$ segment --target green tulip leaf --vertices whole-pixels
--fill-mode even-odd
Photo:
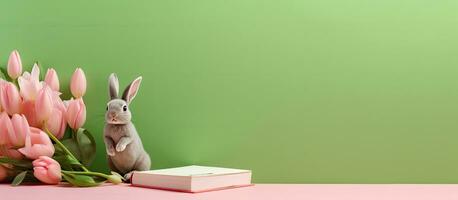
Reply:
[[[65,130],[63,138],[68,139],[66,138],[71,138],[73,134],[73,130],[68,126],[67,126],[66,130]]]
[[[66,155],[64,150],[57,144],[54,144],[55,151],[54,155]]]
[[[9,82],[12,82],[12,80],[9,76],[6,69],[2,67],[0,67],[0,78],[1,78]]]
[[[90,132],[85,129],[80,128],[77,132],[73,133],[73,135],[71,138],[65,139],[61,141],[70,151],[83,165],[88,166],[91,164],[95,157],[96,149],[96,145],[94,137],[92,136]],[[62,155],[59,153],[63,152],[60,148],[56,148],[59,155]]]
[[[11,184],[11,185],[15,186],[20,185],[23,181],[27,174],[27,171],[24,171],[22,172],[17,175],[16,176],[13,180]]]
[[[96,151],[96,143],[94,138],[92,135],[88,130],[80,128],[76,133],[76,142],[80,150],[80,159],[83,164],[87,166],[91,164],[95,157]]]
[[[54,156],[53,158],[57,161],[59,161],[59,163],[66,163],[72,165],[82,165],[79,162],[69,155],[60,155],[58,156]]]
[[[20,167],[29,169],[33,168],[32,161],[30,160],[25,159],[23,160],[19,160],[11,158],[5,157],[0,157],[0,163],[11,164],[17,167]]]
[[[86,175],[74,174],[66,172],[63,172],[62,174],[65,180],[67,181],[74,186],[83,187],[90,187],[97,186],[105,182],[105,180],[99,181],[101,180],[97,180],[97,182],[93,177]]]
[[[0,79],[6,80],[7,74],[6,75],[4,71],[6,70],[2,67],[0,67]]]
[[[61,166],[62,169],[65,170],[71,170],[75,169],[73,167],[75,166],[80,167],[81,165],[81,163],[77,160],[72,157],[73,156],[67,155],[56,155],[52,158],[57,161],[58,161]]]
[[[81,153],[77,143],[76,144],[76,140],[72,138],[70,138],[68,139],[62,140],[61,143],[76,157],[79,161],[81,156]]]

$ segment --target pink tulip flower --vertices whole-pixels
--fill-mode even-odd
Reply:
[[[20,89],[20,93],[24,100],[27,101],[34,101],[42,87],[42,85],[39,80],[39,76],[40,72],[38,65],[35,63],[32,69],[32,73],[26,72],[24,72],[24,74],[18,78],[18,82]]]
[[[22,159],[23,155],[15,148],[22,147],[25,142],[25,136],[20,128],[16,128],[15,124],[21,124],[21,118],[18,114],[13,115],[14,123],[12,121],[7,114],[4,112],[0,114],[0,156],[5,156],[11,158],[18,159]]]
[[[11,121],[9,117],[6,113],[2,112],[4,113],[0,113],[0,156],[5,156],[11,158],[18,159],[22,159],[23,155],[15,149],[15,148],[11,143],[9,137],[9,133],[13,133],[14,129],[13,129]]]
[[[24,158],[23,154],[21,154],[18,150],[11,146],[2,146],[4,147],[0,149],[0,156],[4,156],[10,158],[17,159],[15,160],[20,160]]]
[[[26,117],[28,122],[30,126],[35,127],[40,127],[41,125],[37,118],[37,114],[35,108],[36,108],[35,103],[35,101],[24,101],[22,105],[22,114]]]
[[[1,92],[4,84],[8,83],[7,82],[0,78],[0,94],[1,96]],[[0,100],[0,112],[4,112],[3,111],[1,103],[1,98]]]
[[[71,100],[68,103],[67,111],[66,114],[66,118],[69,125],[73,130],[76,130],[83,126],[85,122],[86,118],[86,107],[82,99],[80,97],[79,99]]]
[[[0,182],[3,182],[8,176],[8,169],[0,164]]]
[[[57,137],[59,139],[61,139],[64,135],[67,125],[66,116],[67,108],[66,106],[60,97],[60,93],[56,91],[53,91],[51,97],[52,95],[53,103],[53,111],[50,117],[46,123],[45,126],[49,129],[51,133]]]
[[[51,89],[55,91],[59,91],[60,87],[59,81],[57,73],[53,68],[49,68],[47,71],[45,78],[45,82]]]
[[[24,142],[24,138],[21,132],[16,132],[16,130],[11,121],[10,117],[4,112],[0,114],[0,156],[5,156],[11,158],[17,159],[21,159],[24,157],[16,148],[21,146]]]
[[[59,163],[51,158],[46,156],[40,156],[40,157],[32,162],[32,163],[34,167],[34,176],[39,180],[44,183],[51,184],[58,184],[61,180],[61,168]]]
[[[11,124],[10,118],[9,117],[5,112],[1,112],[0,115],[0,146],[4,146],[10,144],[9,139],[8,132],[6,123],[10,123]]]
[[[21,75],[22,71],[22,64],[20,56],[18,51],[16,50],[15,50],[10,54],[7,67],[7,72],[9,76],[13,79],[15,79],[19,77]]]
[[[2,110],[3,109],[10,115],[20,113],[21,109],[22,102],[22,98],[20,97],[18,89],[13,83],[8,82],[1,85],[3,86],[0,89],[0,102],[2,106]]]
[[[41,125],[42,124],[45,123],[49,118],[51,115],[53,111],[53,99],[51,95],[52,92],[50,88],[46,85],[39,91],[35,104],[36,115],[37,119]]]
[[[66,106],[60,97],[60,93],[55,91],[54,91],[51,96],[52,96],[53,100],[53,104],[55,108],[57,108],[63,112],[64,113],[66,113]]]
[[[73,74],[71,80],[70,87],[72,95],[76,98],[80,98],[85,95],[86,89],[86,78],[84,73],[82,69],[81,68],[77,68]]]
[[[54,147],[50,139],[46,133],[39,129],[37,128],[31,127],[25,132],[27,133],[25,142],[25,146],[22,148],[18,149],[23,155],[30,159],[36,159],[40,157],[41,156],[47,156],[51,157],[54,153]]]
[[[60,110],[59,108],[55,107],[54,106],[53,111],[51,116],[48,120],[45,125],[48,130],[59,139],[61,139],[64,135],[67,126],[67,122],[65,118],[65,110]]]
[[[17,114],[14,114],[11,119],[5,114],[3,113],[1,114],[0,115],[1,129],[6,132],[9,144],[15,147],[21,147],[25,145],[25,141],[26,135],[29,130],[29,126],[25,117],[25,116]]]
[[[16,148],[9,144],[3,144],[5,145],[0,145],[0,157],[2,156],[19,160],[23,159],[24,157]]]

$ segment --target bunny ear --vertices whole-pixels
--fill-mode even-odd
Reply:
[[[132,83],[128,85],[124,91],[122,99],[129,103],[134,99],[139,89],[141,81],[142,81],[142,77],[140,76],[141,77],[137,77]]]
[[[119,88],[119,82],[117,77],[115,73],[112,73],[109,77],[109,94],[111,99],[113,99],[118,98]]]

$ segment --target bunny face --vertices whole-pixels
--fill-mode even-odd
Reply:
[[[111,124],[126,124],[130,122],[131,120],[131,113],[128,107],[129,107],[126,101],[119,99],[115,99],[110,101],[107,105],[107,110],[105,116],[106,123]]]
[[[111,74],[109,78],[109,95],[111,99],[108,103],[106,110],[105,119],[106,123],[111,124],[128,124],[131,120],[131,113],[129,109],[129,105],[136,95],[140,86],[141,81],[142,77],[137,78],[128,85],[124,91],[121,100],[118,96],[119,90],[119,82],[117,77],[115,74]]]

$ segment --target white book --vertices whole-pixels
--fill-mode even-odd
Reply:
[[[162,189],[194,193],[238,187],[248,186],[251,185],[251,170],[234,169],[217,167],[210,167],[193,165],[182,167],[145,171],[134,172],[131,178],[131,182],[133,186],[146,187],[158,189]]]

